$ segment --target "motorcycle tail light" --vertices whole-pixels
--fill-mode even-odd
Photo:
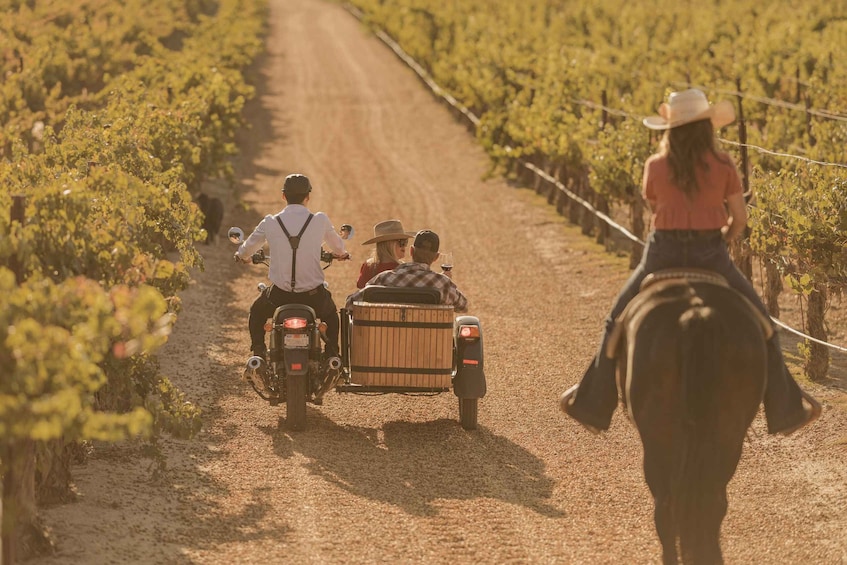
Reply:
[[[291,363],[290,366],[290,370],[302,370],[302,364],[300,363]]]
[[[286,329],[303,329],[307,327],[307,320],[304,318],[286,318],[283,323],[283,327]]]
[[[463,325],[459,327],[458,336],[463,339],[479,339],[480,335],[479,327],[472,325]]]

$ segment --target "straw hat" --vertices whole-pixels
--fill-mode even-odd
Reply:
[[[665,130],[700,120],[710,119],[716,130],[735,121],[735,112],[733,104],[729,101],[724,101],[711,105],[703,92],[697,89],[689,89],[678,92],[674,92],[669,95],[668,102],[661,104],[658,110],[659,115],[644,118],[643,123],[646,127],[656,130]]]
[[[380,222],[374,225],[374,237],[362,243],[364,245],[386,241],[408,239],[415,236],[416,232],[404,232],[402,224],[399,220],[393,219]]]

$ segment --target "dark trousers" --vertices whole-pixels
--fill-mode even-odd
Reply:
[[[248,323],[251,339],[251,348],[254,354],[263,355],[266,350],[264,324],[268,318],[272,318],[276,309],[280,306],[291,304],[303,304],[311,307],[319,318],[327,324],[326,334],[328,342],[325,349],[327,355],[337,355],[338,351],[339,322],[338,311],[330,292],[326,287],[322,285],[310,291],[302,292],[286,292],[271,284],[255,301],[250,310]]]
[[[718,234],[712,238],[681,240],[661,231],[654,231],[649,234],[645,248],[639,265],[635,268],[619,293],[605,321],[599,352],[604,353],[607,340],[615,321],[634,297],[638,294],[641,284],[648,275],[663,269],[674,268],[698,268],[711,270],[723,276],[731,287],[743,294],[747,299],[767,317],[770,317],[766,308],[750,282],[732,262],[726,244]]]

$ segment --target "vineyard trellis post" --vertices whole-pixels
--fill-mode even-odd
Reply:
[[[603,244],[608,250],[610,247],[610,229],[607,223],[598,218],[596,219],[596,234],[595,239],[598,244]],[[607,91],[604,88],[601,92],[601,114],[600,131],[604,130],[609,121],[609,114],[607,109],[608,99]],[[603,194],[598,192],[596,206],[597,210],[609,216],[611,210],[609,202]]]
[[[22,195],[14,195],[10,215],[10,232],[15,222],[18,222],[22,227],[25,219],[25,197]],[[18,253],[13,253],[10,258],[10,268],[15,275],[17,285],[23,284],[24,280],[23,267]]]
[[[747,139],[746,124],[744,116],[743,101],[741,94],[741,80],[736,78],[736,85],[738,93],[738,124],[741,162],[740,166],[742,186],[745,202],[749,205],[752,199],[752,192],[750,187],[749,170],[749,161],[747,147]],[[737,264],[739,268],[748,279],[752,280],[752,258],[748,247],[744,244],[749,238],[751,231],[749,224],[744,231],[744,236],[741,241],[733,245],[733,249]]]
[[[813,133],[812,126],[812,118],[811,109],[812,103],[810,98],[806,96],[805,101],[806,113],[806,131],[808,138],[810,147],[814,147],[816,144],[816,138]]]

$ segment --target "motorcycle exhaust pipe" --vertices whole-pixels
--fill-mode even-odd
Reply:
[[[320,402],[325,394],[334,388],[339,377],[342,363],[340,358],[336,356],[327,359],[327,371],[322,384],[315,394],[316,401]]]
[[[267,369],[267,363],[261,356],[252,356],[247,360],[245,370],[243,376],[244,382],[252,382],[257,389],[263,392],[267,393],[268,389],[265,383],[265,377]]]
[[[328,360],[328,367],[331,371],[335,371],[336,373],[340,370],[341,366],[341,359],[335,355]]]
[[[325,381],[328,383],[327,390],[333,389],[340,375],[342,362],[340,358],[336,356],[328,359],[327,364],[327,373]]]
[[[254,371],[263,370],[266,366],[266,362],[262,357],[258,356],[251,356],[247,361],[246,365],[248,369]]]

